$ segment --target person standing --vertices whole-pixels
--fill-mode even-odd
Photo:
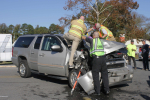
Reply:
[[[131,65],[131,58],[133,61],[134,65],[134,69],[137,69],[136,64],[135,57],[136,45],[134,45],[134,40],[132,38],[131,42],[132,43],[127,45],[127,49],[128,53],[127,51],[128,59],[128,64]]]
[[[99,31],[99,37],[110,41],[116,41],[114,37],[112,32],[106,27],[102,25],[101,25],[98,23],[96,23],[93,27],[88,30],[87,32],[89,32],[93,30],[95,31]]]
[[[149,64],[148,60],[149,54],[149,45],[145,43],[147,42],[144,40],[142,40],[142,44],[143,44],[142,48],[142,52],[143,62],[143,70],[147,70],[148,72],[149,68]]]
[[[93,59],[92,64],[92,74],[94,82],[94,85],[95,95],[100,95],[100,87],[99,72],[101,72],[102,80],[104,84],[104,92],[105,94],[109,94],[110,90],[109,92],[109,88],[108,73],[106,63],[106,59],[104,50],[103,43],[99,37],[99,33],[98,32],[94,32],[93,36],[93,40],[92,38],[87,38],[89,37],[82,36],[82,40],[83,39],[88,42],[90,43],[90,55],[92,58]]]
[[[80,19],[75,20],[71,21],[71,27],[68,33],[66,33],[62,36],[67,40],[68,45],[71,45],[70,41],[72,40],[73,41],[72,44],[71,53],[69,63],[69,68],[73,68],[74,67],[73,62],[73,60],[74,54],[76,50],[81,39],[81,36],[86,33],[87,28],[86,27],[84,23],[84,16],[81,16]]]

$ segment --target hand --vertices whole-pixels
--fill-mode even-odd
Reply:
[[[85,36],[87,33],[89,32],[85,32]]]

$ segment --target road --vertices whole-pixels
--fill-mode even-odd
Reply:
[[[99,96],[87,95],[84,91],[76,90],[73,95],[74,96],[70,96],[70,92],[71,90],[68,86],[68,82],[65,80],[59,80],[47,77],[46,76],[34,75],[30,78],[21,78],[18,73],[17,70],[17,68],[13,67],[0,67],[0,100],[150,100],[150,71],[147,71],[141,70],[143,66],[142,63],[142,61],[137,61],[137,65],[138,69],[133,71],[135,72],[134,73],[133,82],[128,84],[115,86],[111,87],[110,88],[111,93],[107,96],[102,93],[101,92],[101,96]]]

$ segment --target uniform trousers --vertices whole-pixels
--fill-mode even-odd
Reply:
[[[94,84],[94,89],[97,94],[100,94],[100,82],[99,77],[100,79],[99,74],[99,72],[101,72],[102,82],[103,80],[104,89],[105,91],[109,91],[109,87],[108,74],[106,63],[106,57],[104,56],[93,56],[92,67],[92,73]]]
[[[148,69],[149,71],[149,65],[148,56],[144,57],[143,58],[143,64],[144,70]]]

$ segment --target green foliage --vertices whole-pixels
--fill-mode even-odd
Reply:
[[[48,32],[52,34],[63,34],[64,32],[64,28],[60,27],[59,25],[51,24],[49,27],[49,31]]]

